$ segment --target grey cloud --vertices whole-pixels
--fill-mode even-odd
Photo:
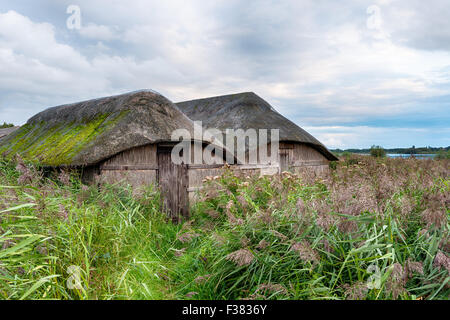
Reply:
[[[418,0],[408,1],[267,1],[155,1],[77,1],[82,10],[84,31],[66,30],[66,5],[73,4],[71,0],[56,1],[44,0],[37,5],[35,1],[3,1],[0,5],[0,13],[14,10],[31,20],[35,28],[44,21],[53,26],[53,31],[36,32],[35,41],[45,46],[43,53],[17,29],[17,37],[0,36],[0,63],[8,64],[0,73],[0,120],[23,122],[25,117],[50,105],[74,101],[141,88],[153,88],[175,101],[242,91],[254,91],[266,99],[285,115],[303,125],[352,124],[374,122],[411,113],[419,115],[421,99],[444,96],[450,92],[449,57],[443,53],[430,57],[426,50],[448,50],[448,6],[442,0],[427,6]],[[379,40],[366,26],[367,6],[378,2],[383,18],[383,29],[390,37]],[[444,114],[448,100],[437,98],[434,109],[437,114]],[[436,9],[424,8],[436,4]]]
[[[401,45],[404,45],[423,50],[437,50],[450,51],[450,3],[446,0],[430,0],[426,1],[418,0],[411,0],[409,1],[395,1],[389,2],[385,5],[380,5],[382,15],[385,26],[389,32],[393,41]]]

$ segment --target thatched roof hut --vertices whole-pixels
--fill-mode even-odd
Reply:
[[[49,108],[33,117],[23,126],[0,142],[0,154],[6,153],[12,155],[19,153],[26,159],[39,159],[42,165],[53,166],[84,166],[94,164],[130,148],[171,140],[171,134],[173,130],[181,128],[192,130],[194,124],[173,103],[161,95],[151,90],[142,90],[120,95],[96,99]]]
[[[309,145],[318,151],[329,160],[337,160],[337,158],[319,141],[307,132],[280,114],[267,102],[252,92],[241,93],[187,101],[176,103],[180,110],[186,114],[191,119],[195,121],[202,121],[203,128],[216,128],[221,130],[232,129],[279,129],[279,137],[280,141],[301,143]]]
[[[279,149],[270,147],[273,160],[266,163],[233,163],[221,152],[214,153],[214,157],[228,162],[232,169],[247,174],[273,174],[288,170],[294,171],[303,170],[323,171],[328,169],[329,161],[337,159],[318,140],[278,113],[265,101],[253,93],[245,93],[190,101],[174,104],[163,96],[151,90],[142,90],[129,93],[50,108],[32,117],[26,124],[15,131],[11,129],[0,141],[0,154],[12,158],[17,152],[26,160],[37,160],[46,167],[73,167],[80,171],[83,181],[91,183],[115,183],[123,181],[137,188],[153,184],[158,185],[162,195],[164,209],[176,220],[179,215],[188,216],[190,199],[194,199],[197,191],[202,188],[205,177],[220,175],[223,171],[223,162],[212,164],[201,159],[199,164],[186,161],[176,164],[171,156],[178,141],[172,141],[172,134],[175,130],[186,129],[194,139],[194,120],[202,120],[204,128],[229,129],[279,129]],[[203,136],[200,151],[208,151],[208,142]],[[224,149],[227,156],[235,157],[230,149]],[[264,150],[260,144],[257,148]]]

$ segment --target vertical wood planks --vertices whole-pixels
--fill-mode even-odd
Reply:
[[[187,164],[178,165],[174,164],[171,159],[171,148],[167,147],[158,147],[157,157],[158,155],[159,177],[159,182],[162,198],[163,209],[174,222],[178,221],[180,216],[187,218],[189,215],[189,205],[188,192],[187,190],[189,182]]]

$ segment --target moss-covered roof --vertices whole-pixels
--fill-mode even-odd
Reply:
[[[188,101],[175,104],[156,92],[149,90],[142,90],[129,93],[49,108],[33,117],[22,127],[11,130],[0,138],[0,156],[13,157],[17,152],[26,160],[39,161],[42,165],[53,166],[72,166],[89,165],[97,163],[127,149],[153,143],[171,141],[171,133],[177,129],[186,129],[193,132],[193,121],[202,120],[204,128],[233,129],[280,129],[280,141],[292,141],[310,144],[330,160],[336,160],[335,156],[322,144],[308,133],[278,113],[265,101],[253,93],[245,93]]]
[[[221,130],[232,129],[279,129],[279,135],[280,141],[288,141],[299,142],[311,145],[325,156],[328,160],[337,160],[337,158],[319,141],[307,132],[280,114],[267,102],[252,92],[241,93],[194,100],[176,103],[180,110],[186,114],[191,119],[195,121],[201,121],[204,128],[217,128]]]
[[[34,116],[23,126],[11,134],[0,140],[0,153],[10,157],[18,153],[24,158],[30,160],[38,160],[41,164],[51,166],[69,166],[88,165],[97,163],[127,149],[151,143],[170,141],[173,130],[181,128],[192,130],[193,126],[191,121],[171,102],[160,94],[150,90],[143,90],[120,95],[92,100],[50,108]]]

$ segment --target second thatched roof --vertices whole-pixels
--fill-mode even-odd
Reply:
[[[279,135],[280,141],[287,141],[304,143],[310,145],[323,154],[329,160],[338,160],[323,144],[307,132],[280,114],[267,102],[252,92],[241,93],[214,97],[194,100],[176,103],[180,110],[186,114],[191,119],[195,121],[202,121],[203,128],[216,128],[221,130],[232,129],[279,129]]]

